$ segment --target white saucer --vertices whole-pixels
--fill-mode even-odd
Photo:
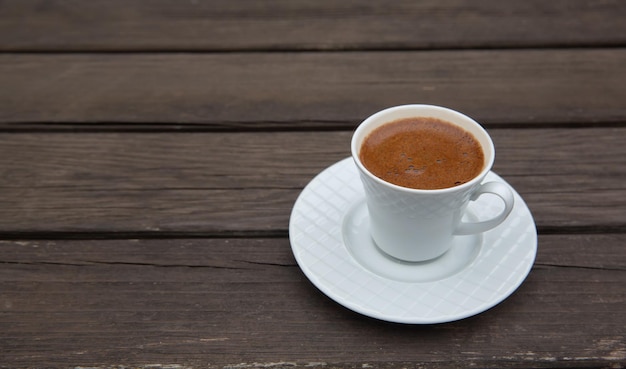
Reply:
[[[323,171],[308,184],[297,199],[291,215],[289,231],[292,249],[299,266],[312,283],[328,296],[347,308],[370,317],[393,322],[417,324],[441,323],[462,319],[482,312],[501,302],[516,290],[530,272],[537,251],[537,232],[531,213],[521,197],[511,188],[515,196],[515,206],[508,218],[500,226],[479,236],[457,236],[455,243],[447,253],[432,261],[417,263],[402,262],[386,255],[375,246],[369,235],[369,218],[363,190],[357,170],[352,158],[346,158]],[[484,195],[468,206],[469,218],[481,219],[499,211],[501,205],[495,196]],[[491,171],[484,180],[506,182]]]

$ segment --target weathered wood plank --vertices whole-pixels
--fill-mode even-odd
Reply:
[[[361,1],[274,1],[270,2],[242,1],[157,1],[93,0],[88,2],[76,0],[9,0],[0,3],[0,51],[23,51],[94,50],[103,51],[168,50],[325,50],[508,47],[585,46],[596,44],[619,45],[626,43],[626,28],[623,19],[626,14],[626,6],[620,0],[593,2],[582,0],[561,0],[548,2],[536,0],[522,2],[489,0],[467,2],[451,0],[377,2]]]
[[[574,124],[589,125],[597,122],[619,124],[626,122],[626,67],[626,49],[590,49],[586,50],[527,50],[319,53],[197,54],[68,54],[4,54],[0,58],[0,129],[8,130],[26,127],[70,128],[109,125],[116,127],[130,123],[147,124],[149,129],[159,125],[179,130],[189,125],[198,125],[207,129],[317,128],[328,127],[350,129],[367,116],[385,107],[409,103],[431,103],[457,109],[487,124]]]
[[[515,294],[496,307],[478,316],[449,324],[430,326],[408,326],[386,323],[363,317],[345,309],[324,296],[311,285],[297,267],[286,238],[262,239],[67,241],[0,241],[0,342],[4,363],[12,366],[45,367],[137,365],[159,363],[207,367],[221,367],[243,363],[316,363],[318,367],[361,367],[365,364],[395,368],[417,363],[437,368],[466,366],[489,367],[610,367],[626,361],[625,312],[626,255],[622,251],[626,235],[554,235],[540,237],[536,264],[528,279]]]
[[[251,231],[285,234],[294,200],[305,185],[322,169],[349,155],[350,132],[259,132],[249,133],[121,134],[0,134],[0,233],[17,235],[22,232],[128,232],[208,234]],[[540,228],[555,229],[561,227],[615,229],[626,227],[626,165],[625,128],[590,128],[583,129],[491,129],[497,150],[495,171],[511,183],[527,202]]]

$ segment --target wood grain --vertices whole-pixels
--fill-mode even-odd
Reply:
[[[178,131],[197,126],[206,130],[279,129],[351,129],[369,115],[385,107],[409,103],[428,103],[447,106],[465,113],[485,124],[498,126],[623,124],[626,120],[626,67],[626,49],[591,49],[587,50],[517,50],[313,53],[156,54],[0,54],[0,129],[4,130],[102,128],[122,129],[130,123],[133,130],[158,126]]]
[[[0,0],[0,368],[188,369],[307,368],[326,369],[403,368],[621,368],[626,366],[626,252],[626,83],[626,2],[617,0],[497,1],[430,0],[393,2],[308,0],[236,1],[214,0]],[[364,118],[385,107],[407,103],[429,103],[447,106],[472,116],[487,127],[498,149],[494,170],[512,184],[529,206],[539,230],[538,256],[529,277],[511,297],[482,314],[450,324],[423,326],[391,324],[360,316],[327,298],[308,281],[292,256],[288,235],[289,214],[301,189],[324,168],[348,156],[351,131]]]
[[[257,132],[253,133],[204,133],[158,134],[154,133],[50,134],[0,134],[0,228],[4,236],[40,233],[125,233],[212,235],[245,232],[285,234],[293,204],[304,186],[324,168],[349,155],[350,132]],[[587,129],[490,129],[497,148],[495,171],[511,183],[527,202],[540,229],[552,232],[597,229],[616,231],[625,227],[626,210],[626,152],[623,143],[626,133],[625,128],[591,128]]]
[[[457,322],[432,326],[410,326],[386,323],[363,317],[340,306],[315,289],[296,266],[287,239],[210,239],[82,241],[0,241],[0,343],[3,361],[17,367],[63,366],[67,365],[96,366],[112,362],[132,367],[151,363],[174,364],[192,367],[223,367],[244,363],[296,363],[302,366],[352,368],[368,365],[399,368],[411,362],[438,368],[463,366],[498,367],[550,366],[557,362],[603,367],[623,363],[626,359],[624,342],[626,261],[622,246],[626,240],[625,235],[554,235],[539,237],[539,251],[535,266],[525,283],[507,300],[483,314]]]
[[[536,0],[522,2],[489,0],[466,2],[455,0],[402,1],[390,2],[348,1],[278,1],[266,2],[244,1],[184,1],[156,0],[151,1],[99,0],[86,1],[74,0],[10,0],[0,2],[0,51],[150,51],[311,50],[474,48],[610,45],[625,45],[626,29],[623,19],[626,14],[626,6],[620,1],[561,0],[548,2]]]

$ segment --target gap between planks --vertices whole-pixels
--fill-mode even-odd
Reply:
[[[20,122],[0,123],[0,134],[8,134],[41,133],[51,134],[58,133],[149,133],[205,133],[272,132],[319,132],[352,131],[356,126],[353,120],[343,122],[339,121],[315,121],[297,121],[231,122],[181,123],[143,123],[105,122],[75,123],[69,122],[65,123],[59,122]],[[609,120],[596,122],[582,122],[516,123],[480,123],[487,129],[573,129],[606,128],[626,128],[626,121],[622,120],[613,121]]]

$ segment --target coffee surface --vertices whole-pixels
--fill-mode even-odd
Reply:
[[[440,189],[452,187],[468,182],[479,174],[484,166],[484,154],[479,143],[472,134],[453,124],[436,118],[424,117],[416,117],[397,120],[378,127],[367,136],[362,144],[359,155],[362,163],[374,175],[386,181],[400,186],[417,189]]]

